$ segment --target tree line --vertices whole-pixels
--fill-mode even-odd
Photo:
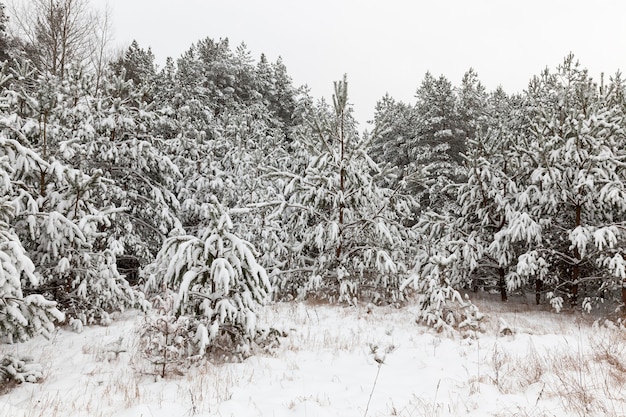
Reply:
[[[244,43],[233,48],[227,39],[199,39],[176,60],[170,58],[158,69],[152,51],[134,42],[119,55],[109,54],[107,17],[93,13],[86,0],[34,1],[28,14],[0,9],[0,56],[4,59],[0,80],[0,336],[15,341],[52,330],[55,321],[79,329],[86,324],[110,322],[112,312],[129,308],[156,309],[181,325],[193,352],[202,353],[214,346],[246,345],[260,334],[255,311],[265,301],[316,298],[348,304],[362,302],[402,304],[416,295],[423,320],[439,329],[479,326],[480,311],[461,293],[475,291],[497,291],[503,301],[530,291],[538,303],[591,309],[602,301],[622,305],[626,270],[623,257],[626,90],[620,74],[595,82],[571,54],[554,70],[546,70],[532,79],[524,92],[511,95],[500,88],[488,93],[471,68],[456,87],[443,76],[425,75],[411,104],[385,96],[378,102],[373,122],[362,132],[352,116],[347,76],[336,82],[332,101],[313,99],[305,86],[294,86],[282,60],[255,59]]]

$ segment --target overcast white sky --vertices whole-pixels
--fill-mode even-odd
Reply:
[[[428,70],[436,76],[444,74],[454,85],[458,85],[464,72],[472,66],[489,90],[501,85],[510,93],[525,89],[530,78],[547,66],[554,69],[571,50],[596,79],[601,71],[611,75],[619,69],[626,71],[626,1],[622,0],[522,0],[318,0],[312,1],[283,0],[90,0],[98,9],[108,3],[112,11],[116,45],[126,46],[135,38],[143,48],[151,47],[159,64],[169,56],[177,58],[196,41],[208,37],[215,39],[228,37],[233,48],[244,41],[256,59],[264,52],[272,62],[281,55],[296,85],[308,84],[314,96],[331,98],[334,81],[348,74],[350,100],[363,130],[365,121],[372,118],[375,103],[387,92],[399,101],[414,102],[414,93]]]

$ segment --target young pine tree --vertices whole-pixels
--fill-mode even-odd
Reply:
[[[7,138],[3,133],[0,137],[0,332],[0,340],[6,337],[10,342],[21,341],[38,334],[49,336],[54,328],[54,321],[64,322],[64,316],[57,308],[57,303],[45,298],[39,293],[35,292],[41,281],[41,276],[23,245],[13,226],[21,214],[21,203],[24,199],[32,201],[32,198],[22,186],[22,181],[28,177],[28,167],[47,164],[35,153],[25,148],[18,142]],[[24,296],[23,281],[32,290]]]
[[[390,172],[382,169],[368,155],[371,136],[358,137],[348,104],[347,83],[345,76],[342,81],[336,82],[332,110],[322,104],[309,112],[309,124],[295,145],[303,165],[294,172],[277,172],[285,181],[280,207],[276,213],[282,220],[288,254],[279,274],[278,285],[281,291],[303,298],[309,292],[325,298],[352,303],[359,299],[381,302],[401,302],[404,296],[400,284],[406,271],[409,232],[406,226],[415,204],[411,198],[402,194],[402,190],[385,188],[378,184],[389,181]]]
[[[164,288],[175,292],[172,315],[193,318],[193,337],[189,341],[191,351],[202,354],[213,348],[248,349],[258,330],[256,313],[259,306],[268,300],[271,290],[271,286],[266,271],[256,260],[258,255],[250,243],[238,237],[233,231],[233,224],[225,208],[214,198],[203,203],[206,216],[195,234],[182,234],[168,238],[152,264],[147,267],[148,281],[146,287],[148,292],[160,294]]]

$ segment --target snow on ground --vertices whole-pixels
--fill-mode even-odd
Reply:
[[[136,333],[142,321],[141,315],[134,312],[123,314],[111,326],[86,328],[79,334],[61,328],[51,341],[39,338],[22,344],[0,345],[0,354],[30,355],[44,367],[44,381],[35,384],[25,383],[0,396],[0,416],[15,417],[53,416],[78,417],[118,416],[122,417],[229,416],[313,417],[318,416],[550,416],[626,416],[626,338],[623,330],[610,325],[594,325],[592,318],[572,313],[556,314],[520,304],[483,301],[479,305],[486,314],[485,329],[477,338],[443,335],[416,324],[414,307],[342,307],[298,303],[276,304],[263,308],[262,317],[266,322],[290,334],[273,353],[262,353],[238,363],[199,365],[183,375],[174,373],[163,379],[149,375],[149,367],[138,351]]]

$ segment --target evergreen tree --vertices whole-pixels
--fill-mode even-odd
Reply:
[[[291,78],[287,72],[287,68],[280,56],[276,62],[272,64],[273,78],[275,86],[273,90],[274,94],[270,96],[268,107],[282,123],[283,128],[285,128],[287,136],[292,137],[288,129],[304,122],[302,116],[297,110],[297,96],[304,92],[294,87]]]
[[[488,95],[484,86],[480,82],[477,74],[471,67],[464,75],[460,86],[457,90],[459,124],[458,129],[462,131],[461,135],[464,136],[465,141],[474,140],[479,133],[483,132],[488,126]]]
[[[65,159],[78,161],[77,166],[87,173],[99,173],[112,183],[99,197],[101,205],[123,208],[123,212],[118,213],[108,230],[109,239],[121,245],[127,270],[131,264],[136,274],[136,265],[143,265],[152,260],[170,231],[180,227],[178,216],[179,203],[174,189],[180,176],[179,169],[165,153],[169,149],[164,139],[152,133],[158,121],[155,113],[148,109],[143,99],[145,90],[135,87],[131,80],[126,81],[120,76],[111,76],[104,79],[100,94],[94,97],[88,96],[83,97],[84,113],[76,106],[67,108],[76,110],[81,117],[73,117],[77,123],[68,133],[63,148]]]
[[[481,322],[483,315],[474,304],[461,294],[468,284],[470,270],[465,263],[466,259],[471,262],[476,258],[472,252],[475,248],[465,245],[460,241],[457,226],[450,217],[430,211],[421,215],[418,223],[415,228],[417,232],[415,240],[411,243],[415,249],[414,264],[400,288],[403,290],[408,287],[413,288],[417,294],[418,316],[417,320],[442,332],[451,332],[458,330],[473,332],[482,329]]]
[[[347,81],[336,82],[332,110],[322,102],[310,117],[310,128],[303,133],[297,148],[306,164],[295,172],[277,172],[286,182],[279,211],[285,233],[285,246],[289,251],[285,264],[281,266],[278,284],[281,291],[301,297],[312,291],[322,297],[353,303],[359,298],[382,302],[400,302],[404,295],[399,289],[406,266],[408,232],[404,224],[410,217],[414,201],[397,190],[383,188],[376,184],[390,173],[380,168],[367,154],[370,137],[360,138],[356,133],[347,98]]]
[[[527,95],[531,137],[524,150],[525,163],[531,168],[518,198],[532,218],[541,224],[536,237],[542,245],[520,256],[518,271],[522,277],[535,276],[546,267],[552,272],[545,282],[552,288],[553,304],[560,306],[565,296],[573,303],[578,303],[580,293],[593,297],[602,297],[621,285],[622,255],[619,249],[623,236],[622,229],[616,226],[623,221],[625,208],[623,183],[624,173],[621,161],[624,151],[623,113],[612,95],[620,89],[602,90],[570,54],[555,73],[545,72],[531,81]],[[587,299],[584,304],[589,308]]]
[[[378,163],[397,167],[404,171],[410,168],[414,163],[414,159],[413,148],[416,144],[418,132],[420,131],[420,120],[414,106],[409,105],[402,102],[398,102],[388,95],[386,95],[377,103],[374,119],[376,126],[384,126],[384,129],[379,127],[380,133],[372,145],[371,152],[372,158]]]
[[[148,291],[160,293],[163,287],[176,291],[173,312],[176,316],[187,316],[195,319],[192,330],[194,351],[203,354],[214,346],[226,346],[230,348],[249,348],[249,344],[256,336],[258,330],[256,313],[259,305],[266,302],[271,291],[271,285],[265,270],[256,260],[257,255],[251,244],[237,236],[233,231],[233,224],[226,210],[216,199],[212,198],[204,203],[207,213],[206,220],[198,228],[196,234],[174,236],[166,240],[155,260],[147,269],[149,279],[146,287]]]
[[[458,203],[460,210],[455,226],[460,233],[457,241],[462,247],[464,268],[472,275],[474,288],[478,288],[495,275],[497,279],[497,286],[503,302],[507,300],[508,285],[515,274],[516,252],[519,238],[505,233],[507,225],[514,221],[520,216],[515,203],[517,193],[516,174],[524,169],[519,163],[519,157],[515,153],[516,136],[504,125],[495,125],[486,132],[479,134],[475,140],[470,141],[466,157],[467,181],[459,186]],[[531,229],[532,224],[526,224]]]
[[[0,62],[4,62],[10,60],[10,42],[9,37],[7,31],[7,26],[9,18],[6,13],[6,7],[4,2],[0,2]]]
[[[136,40],[134,39],[124,54],[110,64],[115,74],[124,78],[124,80],[132,80],[135,86],[139,86],[150,82],[156,74],[155,57],[150,48],[146,50],[140,47]]]
[[[0,339],[6,337],[10,342],[21,341],[38,334],[50,335],[54,327],[54,321],[64,322],[64,316],[57,308],[57,303],[45,298],[39,293],[33,290],[39,286],[42,277],[23,245],[13,226],[21,215],[22,201],[26,199],[32,202],[32,198],[22,186],[32,173],[31,169],[36,165],[47,165],[39,156],[25,148],[18,142],[7,138],[3,133],[0,137],[0,305]],[[23,281],[30,290],[25,296]]]
[[[544,293],[555,308],[560,309],[566,300],[575,305],[581,301],[585,309],[590,309],[594,300],[616,297],[623,285],[623,255],[619,247],[624,237],[620,226],[624,220],[622,153],[624,144],[623,108],[618,97],[623,88],[615,85],[597,86],[571,55],[555,72],[546,71],[531,81],[528,91],[521,101],[516,96],[507,100],[501,91],[493,94],[487,116],[489,129],[471,141],[467,159],[469,180],[460,186],[458,203],[460,210],[454,221],[447,220],[447,238],[438,241],[455,242],[446,250],[459,253],[450,265],[462,272],[454,275],[462,277],[453,287],[458,288],[469,285],[471,276],[495,276],[504,301],[508,292],[533,287],[538,304]]]
[[[134,291],[116,269],[117,257],[124,252],[123,242],[105,233],[116,222],[121,210],[107,197],[115,186],[103,178],[102,166],[94,167],[97,162],[84,157],[82,151],[87,146],[95,146],[92,108],[89,93],[89,78],[85,78],[80,72],[68,71],[63,81],[56,77],[40,77],[25,88],[20,88],[21,82],[13,84],[22,91],[5,90],[6,102],[3,127],[5,134],[25,146],[30,146],[44,162],[32,165],[28,180],[23,182],[22,189],[29,191],[19,201],[19,214],[14,221],[15,229],[29,257],[42,277],[40,283],[45,293],[58,302],[71,319],[77,319],[83,324],[95,321],[107,323],[109,319],[108,313],[136,304],[141,296]],[[90,174],[68,167],[69,163],[74,162]]]
[[[436,79],[428,72],[417,91],[415,108],[420,120],[416,142],[412,149],[414,164],[423,167],[427,172],[427,180],[426,185],[420,193],[419,199],[421,207],[441,212],[450,211],[456,198],[454,191],[450,186],[462,180],[464,173],[462,166],[462,155],[465,151],[465,136],[460,126],[456,96],[450,82],[443,75]]]

